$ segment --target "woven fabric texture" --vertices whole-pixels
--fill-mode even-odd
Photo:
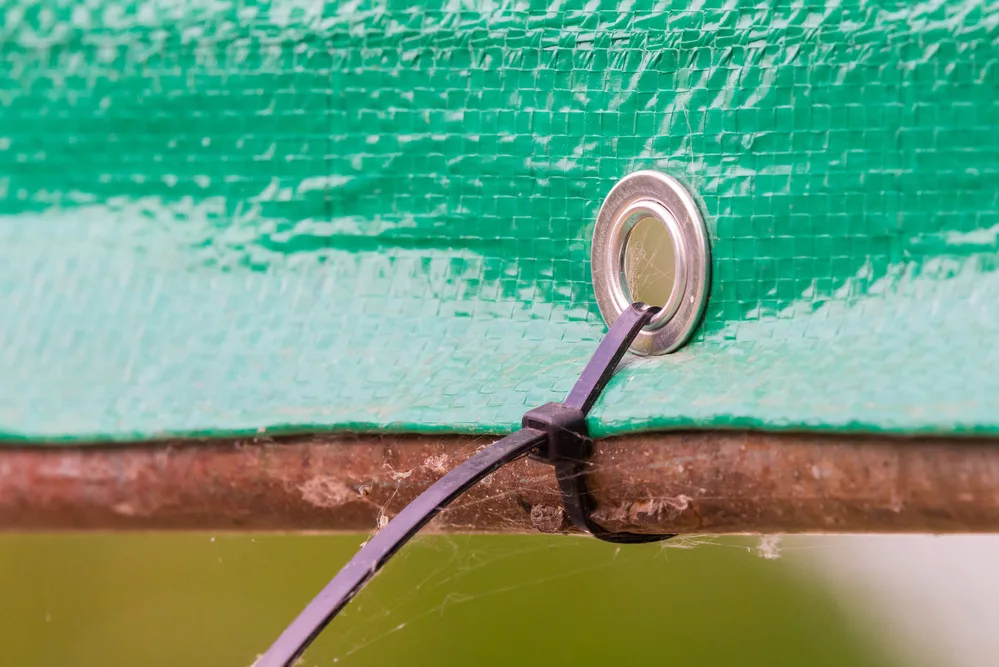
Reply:
[[[212,0],[14,0],[4,4],[0,49],[0,431],[6,442],[75,442],[332,430],[507,432],[528,408],[563,397],[604,331],[589,282],[589,240],[599,203],[620,176],[656,168],[689,184],[703,210],[713,245],[713,281],[705,319],[690,345],[670,356],[628,360],[590,416],[596,436],[651,429],[732,427],[909,433],[999,433],[999,3],[834,0],[809,2],[570,0],[550,3],[265,2]]]

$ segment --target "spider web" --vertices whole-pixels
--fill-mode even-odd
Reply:
[[[654,561],[669,567],[671,553],[709,546],[735,548],[769,559],[780,557],[780,537],[768,536],[749,545],[709,536],[683,536],[645,547],[609,545],[581,536],[505,536],[435,535],[417,535],[386,567],[386,573],[378,577],[337,617],[304,658],[304,664],[354,663],[377,645],[405,633],[420,633],[430,622],[473,614],[491,599],[526,600],[561,583],[580,582],[605,576],[608,572]],[[538,466],[535,472],[519,477],[519,485],[498,485],[491,475],[480,483],[487,493],[459,498],[443,512],[450,527],[456,524],[454,517],[473,514],[470,510],[488,515],[491,507],[553,477],[550,466]],[[493,438],[481,438],[458,448],[457,452],[429,456],[415,468],[387,470],[397,487],[386,503],[379,505],[367,494],[362,495],[379,509],[368,539],[388,523],[390,511],[386,508],[416,472],[444,475],[458,461],[492,442]],[[562,523],[561,508],[548,508],[531,519]],[[478,525],[468,524],[467,529],[504,528],[502,519]],[[389,591],[399,576],[407,580],[406,587]],[[660,511],[652,498],[644,503],[650,512]],[[615,465],[611,463],[595,466],[591,473]],[[537,561],[537,566],[523,572],[524,564]]]

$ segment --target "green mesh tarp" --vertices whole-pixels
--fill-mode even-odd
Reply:
[[[604,331],[589,281],[589,240],[598,205],[617,179],[638,169],[657,169],[685,181],[700,202],[711,235],[713,282],[705,318],[691,344],[671,356],[629,360],[591,415],[596,435],[682,427],[965,433],[999,433],[999,4],[980,2],[692,2],[410,3],[209,1],[13,0],[0,8],[0,425],[6,441],[87,441],[330,430],[501,432],[513,429],[526,409],[563,396]]]

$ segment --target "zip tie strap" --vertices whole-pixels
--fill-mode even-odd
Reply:
[[[608,382],[617,365],[640,330],[659,309],[637,302],[619,316],[603,339],[564,403],[549,403],[524,415],[522,429],[497,441],[474,455],[436,482],[409,504],[363,546],[355,556],[309,604],[255,663],[253,667],[290,667],[326,626],[405,543],[438,513],[476,483],[504,465],[537,450],[542,457],[554,465],[566,513],[575,525],[602,540],[619,543],[636,543],[663,540],[673,535],[648,535],[608,532],[589,518],[594,505],[585,483],[585,470],[592,446],[585,422],[586,415]]]
[[[614,543],[643,543],[660,541],[675,536],[671,534],[644,534],[608,531],[591,518],[595,505],[586,483],[586,473],[593,443],[588,434],[586,416],[612,375],[615,368],[638,333],[660,309],[637,302],[619,315],[563,403],[548,403],[524,414],[522,426],[542,431],[546,434],[546,443],[539,453],[539,457],[554,465],[564,510],[575,526],[601,540]]]

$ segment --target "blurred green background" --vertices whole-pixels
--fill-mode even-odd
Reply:
[[[618,546],[566,536],[423,536],[406,547],[327,630],[304,658],[304,665],[592,665],[641,664],[777,666],[789,665],[870,666],[893,664],[816,580],[786,559],[768,560],[757,554],[758,539],[690,539],[667,545]],[[355,551],[365,536],[156,534],[0,535],[0,640],[6,664],[24,667],[69,665],[113,667],[197,665],[249,666],[283,627]]]

